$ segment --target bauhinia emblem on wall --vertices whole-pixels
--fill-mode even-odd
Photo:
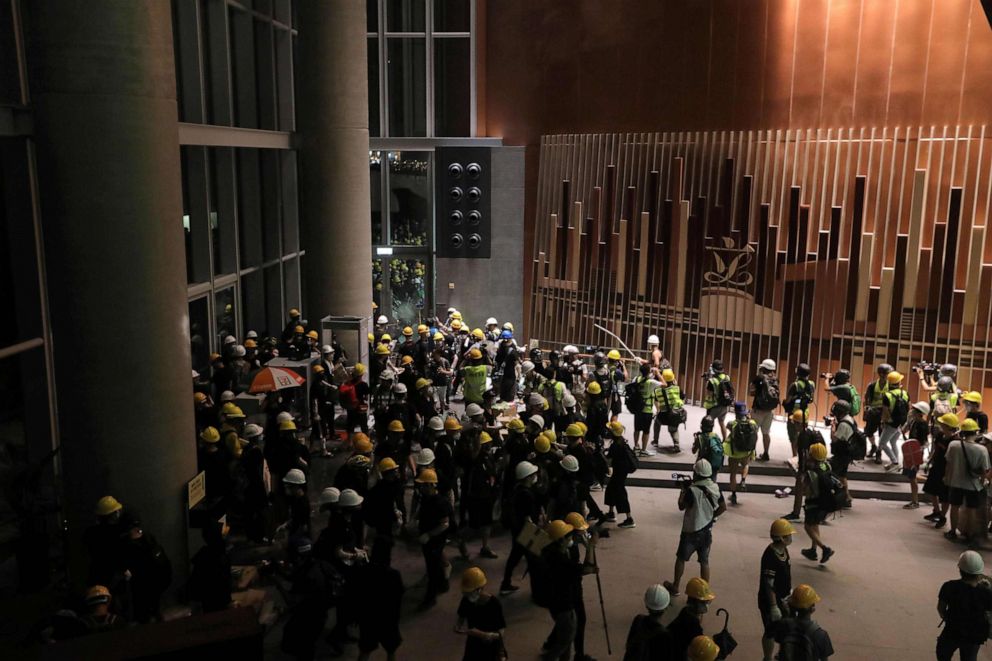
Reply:
[[[738,248],[734,240],[729,237],[723,237],[720,245],[707,246],[706,250],[712,254],[714,261],[713,270],[706,271],[702,276],[709,285],[744,288],[753,282],[753,275],[748,271],[748,267],[753,259],[754,251],[752,245],[747,245],[743,248]]]

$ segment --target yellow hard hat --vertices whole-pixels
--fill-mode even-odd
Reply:
[[[791,413],[791,418],[792,422],[799,424],[805,422],[806,418],[805,413],[802,409],[797,409]]]
[[[716,596],[711,590],[707,581],[699,577],[694,577],[689,580],[686,585],[686,595],[691,598],[701,601],[712,601]]]
[[[475,360],[481,359],[482,355],[481,351],[477,348],[472,348],[469,352],[469,358]]]
[[[461,329],[462,327],[462,323],[459,318],[454,318],[452,322],[451,323],[451,328],[456,331]]]
[[[576,530],[583,531],[587,530],[589,526],[587,522],[581,514],[577,512],[572,512],[567,514],[564,520]]]
[[[564,433],[565,437],[582,437],[583,435],[581,428],[576,424],[573,423],[568,425]]]
[[[111,594],[108,588],[102,585],[95,585],[88,588],[85,597],[85,603],[88,605],[92,605],[108,603],[111,599]]]
[[[621,360],[621,355],[618,350],[612,349],[607,353],[607,358],[611,360]]]
[[[221,354],[214,352],[210,354],[208,359],[210,363],[212,363],[222,358]]]
[[[389,457],[384,457],[378,464],[378,469],[380,473],[386,472],[392,470],[397,469],[398,465],[393,459]]]
[[[360,363],[356,363],[352,370],[353,375],[361,376],[365,374],[366,368],[364,364]]]
[[[461,430],[462,426],[456,417],[447,417],[444,422],[444,429],[447,431],[454,431]]]
[[[615,437],[622,437],[625,431],[624,426],[618,421],[612,421],[607,424],[608,429]]]
[[[886,377],[888,384],[893,385],[901,383],[904,377],[900,372],[894,370],[888,373]]]
[[[319,336],[316,330],[311,330],[306,334],[308,338],[312,339],[317,340]]]
[[[390,350],[388,346],[384,344],[378,344],[375,349],[375,355],[390,355]]]
[[[98,516],[107,516],[123,509],[122,504],[112,496],[105,496],[99,499],[95,507],[95,514]]]
[[[525,425],[523,421],[519,418],[514,418],[507,423],[507,428],[511,431],[522,431],[525,429]]]
[[[719,655],[720,648],[711,637],[704,635],[699,635],[692,640],[687,651],[687,657],[688,661],[715,661]]]
[[[294,328],[294,333],[301,334],[305,333],[305,328],[301,325],[296,325]]]
[[[384,342],[383,343],[392,341],[391,335],[387,333],[383,333],[381,337],[380,338],[380,342]]]
[[[814,460],[819,461],[824,461],[827,456],[827,450],[826,446],[822,443],[815,443],[810,446],[809,450],[809,454]]]
[[[388,427],[388,431],[393,432],[406,432],[403,424],[399,419],[393,420],[389,423]]]
[[[413,357],[410,355],[404,355],[401,359],[401,365],[408,365],[413,363]]]
[[[453,311],[455,312],[452,312],[451,316],[453,320],[461,320],[462,316],[461,312],[457,311]]]
[[[982,394],[976,391],[971,391],[966,393],[962,396],[962,400],[973,403],[981,405],[982,403]]]
[[[588,393],[595,395],[601,394],[602,390],[601,386],[598,381],[593,381],[588,384],[586,389]]]
[[[295,431],[297,428],[295,424],[294,420],[285,420],[279,423],[279,431]]]
[[[546,435],[542,434],[535,439],[534,443],[534,447],[537,452],[543,454],[550,451],[551,442]]]
[[[232,410],[230,410],[224,415],[228,418],[235,419],[242,419],[246,417],[242,409],[235,405]]]
[[[405,336],[409,337],[413,335],[413,329],[409,326],[403,327],[402,334]]]
[[[579,421],[573,423],[578,426],[582,432],[583,437],[584,436],[588,434],[588,427],[585,422]]]
[[[980,431],[979,425],[975,419],[967,418],[961,422],[959,430],[962,432],[974,432],[976,433]]]
[[[558,519],[550,522],[547,526],[546,531],[552,541],[557,541],[561,539],[566,535],[574,531],[574,527],[565,521]]]
[[[225,416],[233,412],[239,408],[237,405],[232,402],[225,402],[222,406],[221,411]]]
[[[219,442],[220,438],[220,434],[216,428],[212,426],[208,426],[201,431],[199,438],[205,442],[211,444]]]
[[[955,429],[959,428],[961,424],[959,419],[957,415],[949,412],[942,415],[937,419],[938,423],[942,424],[948,427]]]
[[[325,371],[324,367],[322,365],[318,364],[314,365],[312,369],[314,373],[319,374],[324,373]]]
[[[195,403],[205,403],[207,399],[207,394],[200,392],[194,392],[194,399]]]
[[[772,522],[770,530],[770,535],[772,538],[789,536],[795,534],[795,530],[792,524],[786,519],[780,518]]]
[[[428,379],[424,378],[418,378],[415,384],[415,389],[418,390],[428,387],[432,385],[432,381]]]
[[[253,339],[246,339],[243,346],[247,349],[250,349],[257,348],[257,342]]]
[[[789,598],[789,604],[794,608],[807,610],[817,603],[821,601],[821,599],[814,589],[809,584],[799,584],[792,592]]]
[[[432,339],[437,342],[440,342],[444,340],[444,337],[442,333],[438,331],[437,330],[434,334]]]
[[[438,484],[438,479],[437,474],[435,470],[431,468],[426,468],[421,470],[415,480],[416,483]]]
[[[480,445],[483,444],[491,443],[493,440],[490,434],[483,430],[480,434]]]
[[[469,593],[479,589],[485,586],[487,582],[486,576],[482,569],[475,567],[469,567],[462,572],[461,579],[461,589],[463,593]]]
[[[429,327],[423,324],[419,324],[417,328],[417,333],[419,334],[428,333],[429,331]]]
[[[372,309],[375,310],[379,308],[378,304],[374,301],[372,303]]]
[[[541,432],[552,442],[557,442],[557,437],[555,431],[552,429],[548,429]]]
[[[368,340],[370,343],[375,341],[375,337],[374,333],[369,332],[367,336]]]
[[[360,454],[365,454],[372,451],[373,447],[371,442],[368,436],[362,432],[358,432],[352,436],[352,444],[354,451]]]
[[[301,314],[299,310],[295,308],[289,310],[289,315],[292,319],[293,318],[301,316]]]
[[[675,374],[673,370],[669,369],[662,370],[662,378],[667,382],[671,382],[675,381]]]

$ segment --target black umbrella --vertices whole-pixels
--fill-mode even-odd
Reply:
[[[725,609],[721,608],[717,610],[717,615],[723,613],[725,617],[725,621],[723,629],[712,637],[719,649],[718,659],[725,659],[730,656],[738,644],[728,629],[729,619],[729,612]]]

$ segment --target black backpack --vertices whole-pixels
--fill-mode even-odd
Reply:
[[[731,432],[731,447],[735,453],[754,451],[757,443],[757,425],[753,423],[750,419],[736,421]]]
[[[809,407],[812,400],[813,384],[807,380],[797,380],[791,386],[787,395],[787,399],[782,402],[783,406],[788,414],[798,409],[805,410]]]
[[[815,646],[810,635],[818,629],[809,629],[798,621],[791,624],[781,642],[777,659],[781,661],[818,661]]]
[[[636,414],[643,413],[645,402],[641,388],[643,380],[640,376],[626,385],[624,393],[625,403],[629,412]]]
[[[849,445],[850,457],[854,460],[863,460],[867,452],[867,439],[863,431],[858,428],[856,424],[852,422],[848,422],[852,429],[852,433],[847,440]],[[844,420],[837,424],[844,424]]]
[[[909,409],[908,398],[893,394],[890,412],[891,425],[900,427],[905,424],[908,418]]]
[[[824,512],[829,513],[836,512],[843,508],[846,501],[846,497],[842,482],[829,470],[820,470],[817,475],[819,490],[819,494],[817,500],[817,504]]]
[[[778,407],[780,394],[778,382],[774,377],[769,376],[765,376],[761,385],[756,389],[755,402],[756,409],[765,410],[773,410]]]

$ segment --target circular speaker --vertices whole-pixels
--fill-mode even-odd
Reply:
[[[449,215],[449,222],[453,225],[460,225],[463,219],[463,213],[459,210],[453,210]]]
[[[451,177],[455,179],[461,178],[463,171],[462,165],[459,163],[451,163],[448,167],[448,172]]]
[[[482,192],[479,188],[475,187],[471,187],[468,191],[467,195],[469,202],[476,203],[480,201],[482,196]]]
[[[470,210],[467,217],[469,223],[473,225],[477,225],[481,222],[482,216],[481,212],[477,210]]]
[[[457,202],[461,201],[463,194],[463,190],[459,187],[453,187],[449,189],[449,196],[452,201]]]
[[[482,237],[478,234],[474,233],[469,236],[468,241],[468,245],[470,249],[477,249],[481,246],[482,242]]]
[[[471,163],[466,167],[466,171],[470,179],[478,179],[481,174],[483,168],[477,163]]]
[[[462,247],[464,243],[464,239],[462,235],[458,233],[450,235],[449,240],[452,247],[457,249]]]

